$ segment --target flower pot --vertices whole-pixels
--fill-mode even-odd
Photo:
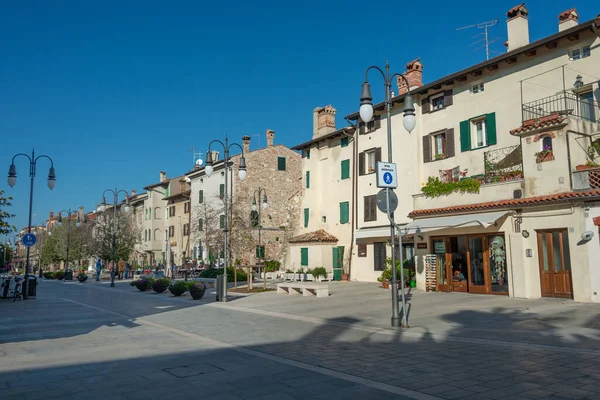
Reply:
[[[203,295],[204,296],[206,289],[191,289],[189,292],[193,300],[197,300],[202,299]]]
[[[389,289],[389,282],[387,281],[383,281],[382,283],[381,281],[382,288],[387,289]]]
[[[577,165],[576,167],[576,171],[580,171],[592,169],[598,168],[597,167],[585,165]]]
[[[81,283],[85,282],[88,278],[87,276],[79,276],[78,275],[77,280]]]
[[[152,286],[153,291],[154,291],[157,293],[162,293],[166,291],[168,287],[169,286],[163,283],[153,283]]]
[[[147,291],[148,289],[148,284],[145,282],[141,283],[137,283],[135,284],[136,288],[140,291]]]
[[[349,279],[349,275],[347,274],[342,274],[341,277],[342,281],[348,281]]]
[[[538,163],[555,160],[552,152],[546,152],[546,153],[538,155],[536,161]]]
[[[184,288],[175,287],[171,285],[168,288],[170,292],[173,296],[180,296],[184,294],[187,290]]]

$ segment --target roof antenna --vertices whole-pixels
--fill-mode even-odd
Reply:
[[[196,165],[201,166],[203,162],[203,153],[201,152],[196,152],[196,148],[194,147],[190,148],[189,151],[191,151],[193,155],[193,164]]]
[[[473,50],[474,51],[480,50],[480,49],[485,47],[486,53],[486,60],[489,60],[490,56],[490,45],[498,40],[497,38],[490,40],[488,34],[488,29],[496,25],[499,21],[499,18],[494,20],[488,21],[458,28],[455,30],[462,30],[471,28],[476,27],[479,29],[483,29],[484,31],[483,33],[476,35],[472,38],[476,38],[480,36],[484,36],[483,38],[472,43],[468,46],[472,46],[478,43],[484,42],[484,44],[480,46]]]

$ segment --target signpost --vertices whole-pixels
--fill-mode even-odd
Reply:
[[[28,233],[24,235],[22,239],[22,242],[25,247],[31,247],[35,245],[37,241],[37,239],[35,235],[31,233]]]
[[[397,188],[398,186],[397,173],[396,164],[392,163],[382,162],[378,162],[376,172],[377,183],[377,187],[382,188]]]
[[[379,210],[383,213],[387,213],[388,209],[387,204],[387,191],[389,190],[390,200],[390,213],[393,213],[397,209],[398,203],[398,198],[396,194],[391,189],[381,189],[376,196],[376,204]]]

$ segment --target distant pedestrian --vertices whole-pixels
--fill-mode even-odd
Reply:
[[[102,268],[102,264],[99,258],[98,258],[96,262],[96,281],[100,281],[100,276]]]
[[[131,268],[130,264],[127,261],[125,265],[124,275],[124,279],[128,279]]]

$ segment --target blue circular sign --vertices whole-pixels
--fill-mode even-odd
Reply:
[[[388,185],[392,183],[393,178],[391,173],[389,172],[385,172],[383,176],[384,183]]]
[[[37,239],[35,235],[31,233],[27,233],[29,234],[25,234],[22,239],[22,242],[25,247],[31,247],[35,245],[37,241]]]

